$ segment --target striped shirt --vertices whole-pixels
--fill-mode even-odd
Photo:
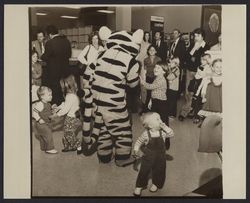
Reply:
[[[166,92],[167,90],[167,83],[165,78],[162,74],[161,76],[157,76],[153,82],[152,84],[147,83],[143,84],[144,87],[149,90],[153,90],[152,91],[151,95],[152,99],[167,100]]]
[[[148,144],[149,140],[149,138],[147,130],[145,130],[142,134],[137,140],[135,143],[134,147],[134,151],[139,151],[140,147],[145,144],[146,145]],[[164,127],[162,129],[162,136],[164,140],[167,138],[175,136],[174,135],[174,134],[173,130],[166,125],[164,125]],[[152,138],[157,137],[161,136],[160,135],[160,131],[154,131],[150,130],[150,133]]]

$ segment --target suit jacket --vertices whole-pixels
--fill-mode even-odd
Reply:
[[[156,55],[161,58],[161,59],[164,63],[166,61],[168,48],[167,44],[163,41],[161,41],[160,46],[159,48],[156,44],[156,42],[155,40],[153,44],[156,48],[156,52],[157,51]]]
[[[182,40],[180,38],[175,46],[175,48],[173,52],[173,57],[178,57],[180,60],[180,67],[183,68],[184,61],[185,59],[186,51],[185,42]],[[169,52],[171,55],[170,51],[171,53],[171,48],[174,42],[172,42],[169,51]]]
[[[33,48],[37,51],[38,55],[38,58],[41,58],[42,52],[42,48],[38,40],[34,40],[36,41],[32,41],[32,50]],[[45,49],[45,42],[43,42],[44,47]]]
[[[69,68],[69,59],[71,56],[71,45],[69,41],[65,36],[59,36],[56,36],[48,41],[47,42],[45,46],[45,53],[40,58],[46,62],[48,82],[51,83],[55,83],[59,81],[60,79],[68,74]]]
[[[201,58],[202,54],[204,54],[208,49],[209,51],[210,47],[206,42],[204,47],[200,47],[199,49],[195,51],[193,55],[191,55],[189,51],[188,56],[189,64],[187,68],[188,68],[188,70],[195,72],[197,72],[198,67],[201,65]],[[193,46],[191,49],[192,51]],[[194,61],[192,59],[193,57]]]

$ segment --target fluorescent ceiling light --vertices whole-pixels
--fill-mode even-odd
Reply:
[[[67,8],[78,9],[82,8],[79,6],[64,6]]]
[[[110,14],[114,13],[114,11],[108,10],[97,10],[97,12]]]
[[[60,17],[62,18],[75,19],[79,18],[75,16],[69,16],[65,15]]]
[[[36,15],[43,16],[47,15],[47,13],[37,12]]]

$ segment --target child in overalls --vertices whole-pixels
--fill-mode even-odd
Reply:
[[[143,115],[142,118],[143,125],[146,129],[136,142],[134,148],[134,152],[136,156],[138,156],[140,148],[143,153],[140,170],[136,182],[136,187],[134,191],[134,196],[140,196],[142,189],[146,188],[148,183],[148,178],[151,171],[152,171],[152,185],[150,188],[150,192],[155,192],[163,187],[165,181],[166,171],[166,157],[165,150],[166,152],[165,143],[165,139],[174,136],[173,130],[163,123],[161,119],[159,114],[154,112],[148,112]]]

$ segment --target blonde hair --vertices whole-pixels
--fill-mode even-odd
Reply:
[[[158,113],[154,112],[148,112],[143,114],[142,114],[141,118],[143,126],[146,128],[149,128],[150,124],[151,121],[153,116],[155,116],[159,118],[160,120],[160,115]]]
[[[62,91],[64,95],[64,96],[68,93],[72,93],[76,94],[76,93],[78,89],[76,81],[74,76],[73,75],[69,75],[69,76],[65,78],[60,80],[60,84],[62,89]]]
[[[51,92],[53,91],[49,88],[45,86],[40,86],[42,87],[39,87],[37,91],[37,95],[39,99],[40,101],[42,97],[46,92]]]

